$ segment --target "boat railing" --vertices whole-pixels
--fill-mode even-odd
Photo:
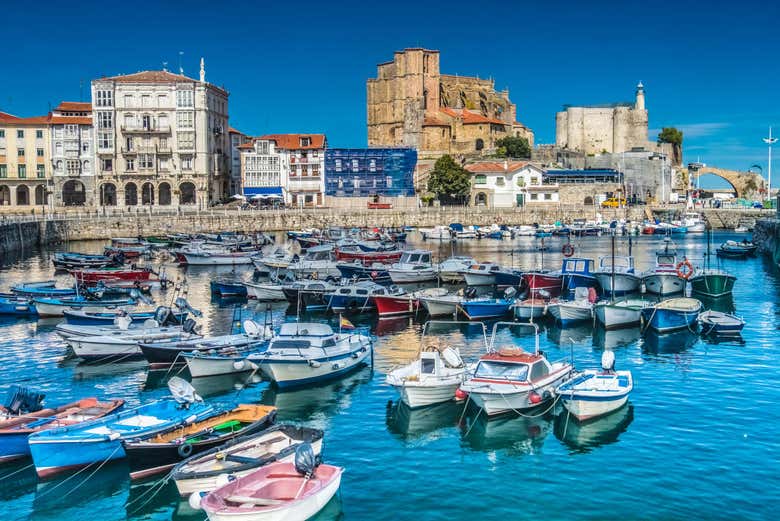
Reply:
[[[495,346],[496,334],[499,326],[503,325],[511,327],[520,327],[531,328],[534,330],[535,340],[535,349],[534,353],[537,354],[540,352],[539,335],[539,326],[535,323],[511,322],[504,321],[494,322],[493,329],[488,347],[488,352],[495,352]]]

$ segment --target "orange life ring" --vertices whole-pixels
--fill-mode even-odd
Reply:
[[[566,258],[570,257],[574,254],[575,250],[574,246],[569,243],[567,243],[562,246],[561,252]]]
[[[685,257],[684,260],[679,262],[676,266],[676,272],[679,277],[687,281],[692,275],[694,270],[692,265],[690,261]]]

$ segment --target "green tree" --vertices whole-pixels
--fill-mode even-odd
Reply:
[[[428,191],[434,193],[436,197],[442,204],[455,203],[462,204],[468,196],[471,186],[471,175],[467,170],[455,162],[452,157],[447,154],[437,160],[431,173],[428,180]]]
[[[529,143],[526,138],[511,136],[507,136],[496,141],[497,150],[497,154],[499,157],[520,158],[530,158],[531,154],[531,149]]]
[[[683,138],[683,132],[673,127],[664,127],[658,135],[658,143],[670,143],[680,147],[682,146]]]

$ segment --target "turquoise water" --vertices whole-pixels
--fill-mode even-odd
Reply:
[[[507,417],[486,421],[452,403],[414,411],[395,405],[396,394],[383,383],[386,371],[414,355],[420,340],[421,322],[406,318],[379,321],[372,317],[352,317],[357,327],[375,334],[376,364],[328,385],[281,393],[260,382],[219,379],[197,383],[198,390],[210,400],[256,402],[277,405],[280,419],[325,429],[324,461],[346,467],[341,493],[317,519],[432,520],[475,519],[773,519],[780,504],[780,445],[776,441],[780,421],[778,371],[778,272],[762,259],[724,261],[722,266],[738,275],[732,306],[748,321],[741,341],[706,342],[689,333],[640,339],[638,330],[594,332],[590,326],[566,329],[544,326],[540,345],[552,360],[572,356],[578,368],[597,366],[604,346],[615,349],[618,369],[632,369],[636,385],[629,406],[606,418],[580,425],[556,410],[537,418]],[[0,467],[0,509],[3,519],[70,520],[97,519],[205,519],[180,502],[172,483],[150,482],[131,485],[124,462],[111,463],[93,474],[91,469],[73,478],[38,483],[28,462]],[[165,395],[165,372],[149,372],[143,363],[83,366],[68,358],[66,348],[52,331],[54,323],[6,320],[0,323],[0,392],[13,382],[43,389],[50,404],[87,395],[127,398],[130,406]],[[191,303],[204,312],[204,329],[215,334],[229,329],[234,304],[211,300],[207,284],[215,269],[180,269],[170,266],[169,273],[189,279]],[[481,240],[455,246],[455,252],[529,268],[543,262],[535,238],[512,241]],[[50,252],[32,252],[5,260],[0,276],[0,291],[16,281],[51,278]],[[467,358],[476,358],[483,349],[479,326],[435,326],[431,333],[459,346]],[[633,246],[639,267],[648,267],[661,243],[656,237],[640,237]],[[575,242],[578,256],[595,257],[609,253],[609,238],[586,238]],[[705,245],[702,236],[675,241],[681,251],[700,264]],[[506,329],[499,332],[500,344],[533,347],[533,337]],[[560,266],[560,240],[552,239],[543,263],[551,269]],[[274,324],[294,319],[282,304],[272,308]],[[71,243],[70,250],[97,251],[100,243]],[[262,317],[266,306],[250,303],[244,313]],[[442,255],[451,254],[450,244],[428,243]],[[312,313],[307,319],[338,322],[333,316]],[[716,233],[714,244],[734,236]],[[618,249],[625,251],[628,244],[621,238]]]

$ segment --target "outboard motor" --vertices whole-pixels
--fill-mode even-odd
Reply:
[[[159,306],[155,311],[154,315],[154,319],[161,327],[167,324],[171,314],[170,308],[163,306]]]
[[[296,471],[300,474],[309,477],[313,475],[317,466],[317,459],[310,443],[303,443],[297,447],[295,451],[294,463]]]
[[[513,287],[509,287],[505,289],[504,294],[504,298],[507,300],[511,299],[517,294],[517,290]]]
[[[16,385],[12,385],[9,390],[6,400],[4,404],[5,409],[13,415],[32,413],[43,409],[42,404],[45,394],[35,392],[27,388]]]
[[[464,293],[465,297],[471,299],[471,298],[475,298],[477,295],[477,288],[473,287],[467,287],[464,291]]]
[[[602,355],[601,359],[601,363],[602,369],[606,374],[613,374],[615,365],[615,356],[613,351],[609,350],[605,350]]]
[[[185,333],[189,333],[191,334],[195,332],[196,323],[193,319],[189,318],[189,319],[185,320],[183,324],[182,325],[182,329]]]
[[[176,307],[180,310],[186,310],[190,312],[194,316],[198,317],[203,316],[201,312],[191,307],[187,300],[181,297],[177,297],[174,303]]]

